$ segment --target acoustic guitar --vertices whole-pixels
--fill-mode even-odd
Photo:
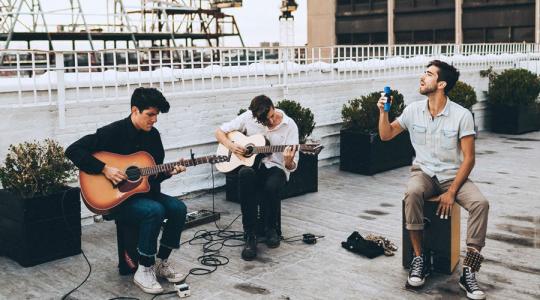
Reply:
[[[169,172],[173,170],[175,166],[180,165],[187,167],[208,163],[212,164],[227,161],[230,157],[215,155],[207,156],[182,160],[174,162],[156,165],[152,156],[146,152],[142,151],[127,155],[122,155],[104,151],[93,153],[94,157],[108,165],[124,171],[128,178],[116,185],[106,178],[104,174],[90,174],[80,170],[79,177],[83,201],[90,211],[99,214],[107,214],[112,209],[120,204],[133,195],[150,191],[149,176],[153,176],[165,172]]]
[[[257,135],[247,136],[238,131],[232,131],[227,134],[227,137],[234,143],[242,146],[247,149],[244,155],[238,155],[230,151],[227,147],[220,143],[217,150],[217,155],[230,157],[230,160],[216,164],[216,168],[221,172],[229,172],[240,166],[251,166],[254,164],[257,154],[268,154],[276,152],[283,152],[287,146],[296,146],[299,151],[309,155],[318,155],[323,148],[323,146],[318,143],[312,143],[289,145],[266,145],[266,138],[262,135]]]

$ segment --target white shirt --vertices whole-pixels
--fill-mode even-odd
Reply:
[[[299,143],[298,128],[295,122],[281,110],[276,108],[275,111],[282,114],[282,121],[278,125],[271,129],[257,122],[256,118],[253,117],[252,112],[248,110],[229,122],[223,124],[219,127],[223,132],[228,133],[232,131],[237,131],[244,132],[248,136],[257,134],[261,134],[269,141],[270,145],[294,145]],[[263,158],[262,161],[268,169],[275,166],[281,168],[285,172],[287,180],[289,179],[290,173],[295,171],[297,167],[299,155],[297,151],[294,158],[295,168],[291,170],[287,169],[284,164],[283,152],[277,152]]]
[[[439,181],[444,181],[454,179],[462,162],[462,153],[459,140],[465,136],[471,135],[475,135],[473,118],[470,111],[451,101],[447,97],[447,102],[445,108],[436,116],[433,119],[428,108],[428,100],[414,102],[408,105],[397,119],[402,128],[409,131],[413,147],[414,147],[416,154],[413,164],[419,166],[423,172],[432,177],[436,176]]]

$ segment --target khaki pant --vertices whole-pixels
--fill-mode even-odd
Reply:
[[[405,207],[406,230],[424,230],[423,213],[424,200],[443,193],[447,191],[451,184],[452,180],[440,183],[436,178],[430,177],[426,174],[417,166],[412,166],[411,173],[404,199]],[[484,247],[486,235],[489,206],[488,202],[476,186],[471,180],[467,180],[458,191],[455,201],[462,207],[469,212],[467,228],[467,237],[466,241],[467,245],[474,245]]]

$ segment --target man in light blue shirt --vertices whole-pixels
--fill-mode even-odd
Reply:
[[[468,177],[475,164],[474,124],[471,112],[448,99],[447,95],[459,78],[459,72],[452,66],[438,60],[430,62],[420,80],[419,92],[427,97],[427,100],[415,102],[407,106],[401,116],[389,124],[388,113],[384,111],[385,97],[381,97],[377,105],[380,111],[379,126],[380,137],[384,141],[392,139],[404,130],[409,131],[416,154],[404,199],[406,227],[409,233],[414,252],[407,283],[416,287],[422,286],[429,273],[428,261],[422,251],[423,221],[423,208],[424,200],[436,195],[440,195],[440,201],[437,211],[441,218],[447,218],[455,201],[469,212],[467,231],[467,254],[463,264],[463,271],[459,284],[470,299],[485,299],[486,295],[478,285],[475,275],[479,269],[483,257],[480,252],[485,243],[489,207],[489,203],[474,184]]]

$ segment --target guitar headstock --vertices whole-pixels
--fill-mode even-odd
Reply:
[[[300,147],[299,151],[300,151],[305,154],[310,155],[317,155],[321,152],[324,147],[319,143],[307,143],[305,144],[301,144]]]
[[[230,154],[229,156],[221,155],[211,155],[213,156],[209,156],[208,161],[209,159],[209,163],[214,164],[220,163],[222,162],[226,162],[230,161]]]

